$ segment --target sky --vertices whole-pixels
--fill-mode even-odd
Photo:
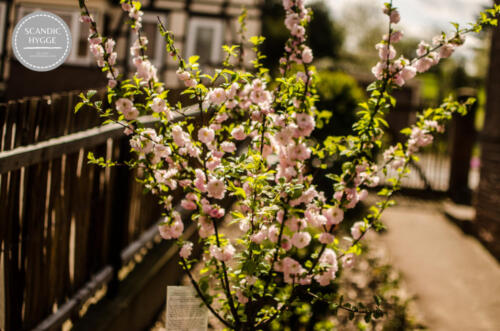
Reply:
[[[442,30],[448,30],[450,26],[449,21],[464,23],[474,20],[475,16],[484,5],[491,5],[493,0],[394,0],[392,5],[399,9],[402,18],[401,22],[401,26],[407,35],[420,36],[422,33],[427,35],[437,29]],[[344,8],[354,2],[363,3],[379,3],[380,9],[385,1],[381,0],[325,0],[331,11],[334,17],[340,17]]]
[[[397,7],[401,15],[401,22],[396,27],[404,32],[404,35],[414,37],[420,40],[425,40],[430,41],[433,36],[443,31],[447,32],[454,31],[450,22],[456,22],[460,24],[464,24],[475,21],[478,12],[486,6],[491,6],[494,0],[393,0],[393,6]],[[341,20],[345,9],[358,3],[375,4],[379,8],[383,8],[383,3],[389,0],[324,0],[327,5],[330,9],[333,17]],[[456,56],[468,59],[472,59],[474,55],[473,48],[481,45],[480,41],[472,35],[466,39],[465,45],[458,50]],[[472,74],[475,70],[472,61],[466,61],[466,69]],[[383,18],[382,9],[377,13],[373,15],[379,15]],[[349,47],[349,41],[346,39],[346,47]]]

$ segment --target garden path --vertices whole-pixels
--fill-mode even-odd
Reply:
[[[409,292],[416,295],[416,306],[423,319],[423,323],[431,330],[462,331],[491,331],[500,330],[500,265],[479,242],[472,237],[466,235],[456,226],[444,216],[439,203],[420,202],[411,200],[389,209],[383,214],[383,219],[389,230],[378,238],[386,246],[390,260],[394,267],[402,272]]]

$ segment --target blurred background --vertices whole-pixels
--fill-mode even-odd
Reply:
[[[120,128],[96,129],[101,120],[91,111],[72,112],[80,92],[95,88],[102,97],[106,81],[94,63],[87,44],[88,26],[79,22],[80,11],[76,0],[0,0],[0,317],[0,330],[162,330],[164,315],[165,285],[183,282],[176,258],[176,247],[158,239],[156,225],[161,213],[153,197],[145,194],[133,177],[141,174],[122,168],[102,169],[86,164],[87,152],[123,161],[129,157],[129,148]],[[367,253],[360,257],[360,264],[342,282],[349,298],[367,300],[378,294],[385,298],[388,314],[380,323],[366,324],[361,317],[350,323],[345,316],[333,317],[319,307],[304,307],[280,323],[289,330],[409,330],[427,328],[434,330],[500,330],[500,162],[500,29],[488,29],[470,38],[458,52],[396,92],[397,108],[387,117],[391,127],[386,143],[401,141],[400,130],[414,122],[417,111],[439,105],[449,94],[459,99],[474,97],[478,100],[467,116],[455,119],[435,143],[421,152],[397,199],[400,205],[383,216],[389,231],[369,238]],[[349,134],[356,118],[357,104],[366,98],[365,88],[374,80],[370,69],[379,59],[374,46],[386,32],[386,18],[382,13],[383,0],[315,0],[306,2],[315,12],[307,35],[319,74],[317,109],[333,112],[330,122],[313,134],[318,141],[330,135]],[[280,0],[151,0],[143,2],[144,19],[143,28],[149,40],[147,55],[159,69],[159,77],[172,91],[168,94],[171,102],[180,100],[175,64],[164,51],[164,42],[156,26],[158,18],[173,32],[184,57],[199,54],[203,70],[211,71],[222,62],[222,44],[239,44],[237,19],[243,5],[248,12],[246,37],[261,34],[267,38],[263,46],[266,64],[275,76],[287,34]],[[10,44],[12,29],[20,18],[38,9],[59,14],[72,30],[73,49],[65,65],[45,73],[27,70],[14,58]],[[429,41],[442,31],[452,31],[451,21],[463,24],[474,20],[479,11],[494,4],[492,0],[394,0],[403,18],[398,26],[405,36],[395,49],[410,60],[420,39]],[[90,0],[86,2],[104,34],[116,39],[120,71],[129,76],[134,72],[128,49],[135,40],[124,24],[127,18],[116,0]],[[327,192],[331,189],[322,176],[327,172],[318,172],[316,182]],[[253,57],[249,45],[244,45],[246,59]],[[362,208],[350,215],[351,221],[359,218]],[[328,324],[317,322],[326,316]]]

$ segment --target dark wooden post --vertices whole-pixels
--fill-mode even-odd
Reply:
[[[481,149],[481,159],[480,182],[475,204],[476,210],[476,223],[479,236],[489,249],[498,257],[500,256],[500,128],[500,28],[496,27],[493,32],[490,59],[489,75],[487,83],[487,99],[484,129],[480,135]],[[496,4],[500,4],[500,0],[496,0]]]
[[[121,252],[124,245],[125,232],[128,231],[128,220],[130,208],[130,181],[131,175],[127,166],[117,166],[115,169],[113,194],[111,228],[109,231],[109,250],[108,261],[113,267],[113,276],[108,285],[108,295],[114,296],[117,292],[119,281],[118,276],[118,272],[122,265]],[[130,146],[127,138],[123,138],[118,141],[119,156],[117,159],[120,164],[130,159]]]
[[[467,116],[455,116],[451,124],[451,136],[450,134],[451,150],[450,175],[449,182],[449,196],[455,203],[466,204],[471,204],[471,192],[468,183],[472,150],[475,143],[477,134],[474,126],[477,104],[476,102],[469,110]],[[463,102],[472,97],[476,97],[477,93],[475,89],[467,88],[462,88],[458,90],[458,101]]]

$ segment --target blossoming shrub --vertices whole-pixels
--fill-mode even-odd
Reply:
[[[108,80],[107,101],[92,100],[93,92],[83,95],[77,110],[85,104],[100,112],[106,123],[114,122],[122,124],[136,158],[126,163],[135,168],[141,168],[144,175],[141,179],[147,189],[157,195],[164,210],[164,220],[159,229],[162,238],[178,240],[181,263],[202,301],[227,328],[237,330],[265,329],[286,310],[301,300],[323,300],[334,308],[364,314],[366,319],[377,318],[383,314],[378,299],[368,309],[364,304],[345,303],[332,284],[340,268],[352,267],[361,249],[360,240],[370,229],[381,230],[380,214],[392,203],[390,197],[408,171],[408,163],[420,148],[433,142],[433,134],[443,130],[445,122],[455,113],[464,113],[467,105],[448,100],[440,108],[424,110],[413,127],[403,130],[409,141],[387,148],[384,153],[384,164],[376,165],[373,152],[382,148],[380,140],[387,125],[383,116],[396,105],[390,92],[450,55],[463,41],[467,33],[480,31],[484,25],[496,24],[495,16],[500,10],[499,6],[484,12],[478,22],[465,29],[457,26],[451,37],[443,33],[429,44],[421,42],[415,59],[398,58],[393,45],[402,38],[402,33],[393,27],[401,20],[398,11],[388,2],[383,11],[389,18],[388,33],[377,47],[381,61],[372,69],[377,80],[367,89],[371,94],[368,101],[361,104],[353,135],[328,137],[322,145],[311,146],[309,138],[315,127],[316,77],[311,49],[306,45],[305,34],[311,14],[302,0],[284,0],[285,24],[290,33],[280,64],[280,77],[272,80],[262,62],[263,56],[259,50],[263,37],[250,37],[255,55],[251,72],[244,70],[241,47],[224,45],[226,56],[222,67],[212,75],[201,72],[196,56],[184,60],[175,46],[173,36],[159,21],[159,28],[166,41],[166,50],[180,66],[176,74],[186,87],[183,92],[196,106],[188,109],[167,102],[167,91],[157,77],[157,70],[145,55],[148,41],[141,33],[141,3],[134,0],[120,0],[130,18],[129,25],[138,38],[130,49],[136,71],[131,79],[124,78],[116,66],[115,41],[101,35],[83,0],[80,0],[83,21],[90,23],[90,49]],[[349,238],[337,238],[336,232],[347,210],[353,208],[367,196],[367,188],[377,186],[380,174],[391,168],[397,170],[397,177],[378,192],[382,199],[365,216],[354,224]],[[320,159],[334,155],[343,162],[341,174],[330,174],[336,192],[329,197],[317,190],[308,171],[308,161],[313,153]],[[185,224],[171,202],[174,192],[182,192],[181,208],[191,213],[188,222],[196,224],[204,254],[201,262],[204,266],[199,275],[192,274],[193,263],[199,262],[191,256],[193,245],[184,235]],[[230,218],[241,229],[241,236],[230,238],[221,232],[223,218]],[[155,128],[145,127],[141,115],[151,115],[158,120]],[[115,162],[91,156],[89,161],[110,167]],[[233,210],[226,210],[222,204],[228,197],[236,201]],[[312,254],[304,254],[310,247],[317,247]],[[208,287],[209,281],[216,279],[216,286]],[[239,35],[244,36],[244,18]]]

